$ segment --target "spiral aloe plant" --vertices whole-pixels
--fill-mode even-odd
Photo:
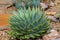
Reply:
[[[48,29],[50,28],[49,25],[50,25],[49,21],[44,13],[45,12],[43,12],[38,8],[34,9],[34,7],[31,11],[30,7],[28,10],[25,10],[21,9],[17,11],[19,12],[14,11],[13,13],[14,15],[10,17],[9,24],[10,22],[10,26],[12,30],[12,31],[9,32],[10,36],[14,38],[23,39],[36,38],[41,36],[47,33]]]

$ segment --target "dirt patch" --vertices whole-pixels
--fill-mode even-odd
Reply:
[[[10,14],[0,14],[0,26],[4,26],[10,24],[8,23],[9,17]]]

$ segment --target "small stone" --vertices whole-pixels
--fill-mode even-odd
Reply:
[[[9,37],[7,33],[3,31],[0,31],[0,40],[9,40]]]
[[[54,39],[56,40],[60,40],[60,38],[56,38],[58,39]]]
[[[55,15],[53,16],[56,17],[60,22],[60,13],[59,13]]]
[[[44,9],[49,8],[47,7],[49,6],[44,3],[40,3],[42,10],[46,10]]]
[[[58,14],[54,15],[54,17],[59,18],[60,17],[60,13],[56,13]]]
[[[48,16],[48,20],[49,19],[54,22],[58,22],[60,20],[58,20],[53,16]]]
[[[49,6],[53,6],[52,7],[56,5],[51,1]]]
[[[60,4],[60,0],[55,0],[55,4],[57,5]]]
[[[59,35],[57,31],[55,30],[51,30],[49,34],[44,36],[43,35],[43,40],[55,40],[58,36]]]
[[[45,12],[45,14],[50,15],[55,15],[57,13],[55,12]]]

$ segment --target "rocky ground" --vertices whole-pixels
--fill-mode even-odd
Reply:
[[[47,10],[45,12],[50,20],[51,20],[51,30],[49,31],[50,33],[44,36],[43,35],[43,40],[60,40],[60,21],[59,23],[60,20],[58,18],[57,14],[58,14],[60,10],[60,5],[59,7],[60,4],[52,7],[51,7]],[[1,0],[0,3],[0,14],[9,13],[11,13],[12,10],[16,8],[14,7],[13,7],[7,8],[12,5],[13,1],[12,3],[12,0],[9,1],[7,0],[4,2],[4,0]],[[9,36],[6,32],[10,29],[6,26],[2,27],[1,25],[0,30],[0,40],[9,40]],[[55,1],[58,2],[60,3],[59,1]],[[8,1],[8,2],[7,3],[7,1]],[[3,3],[3,4],[2,5],[2,3]],[[40,39],[39,38],[39,40],[40,40]]]
[[[51,22],[51,32],[43,37],[43,40],[60,40],[60,21],[58,16],[57,15],[60,11],[60,6],[59,8],[60,4],[58,5],[57,5],[50,8],[46,11],[45,12],[50,20]]]

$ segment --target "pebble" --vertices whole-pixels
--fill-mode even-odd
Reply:
[[[55,40],[58,36],[59,35],[57,31],[53,29],[52,29],[49,34],[48,34],[44,36],[43,35],[43,40]]]
[[[40,5],[43,11],[44,10],[47,8],[49,8],[47,7],[49,6],[44,3],[40,3]]]
[[[60,38],[59,38],[55,40],[60,40]]]
[[[56,12],[45,12],[45,14],[50,15],[54,15],[52,16],[56,15]]]
[[[49,6],[53,6],[52,7],[56,5],[51,1]]]
[[[48,16],[48,20],[49,19],[54,22],[58,22],[58,18],[57,20],[54,16]]]
[[[3,31],[0,31],[0,40],[9,40],[9,37],[7,33]]]

